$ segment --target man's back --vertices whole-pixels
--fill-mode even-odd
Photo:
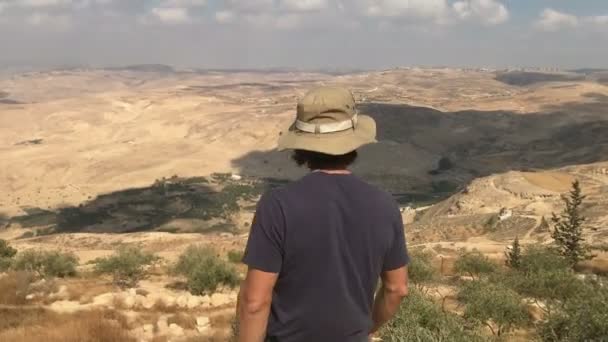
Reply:
[[[395,203],[389,195],[369,185],[351,174],[329,174],[322,172],[313,172],[302,179],[284,188],[269,192],[260,201],[243,261],[251,268],[279,274],[274,289],[267,333],[279,341],[365,341],[371,328],[371,313],[374,293],[381,273],[402,267],[408,262],[400,213]]]

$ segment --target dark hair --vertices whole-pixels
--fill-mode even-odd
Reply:
[[[331,155],[317,152],[302,150],[295,150],[291,158],[296,162],[298,166],[305,166],[312,170],[320,169],[327,170],[340,170],[345,169],[357,159],[358,154],[356,150],[343,155]]]

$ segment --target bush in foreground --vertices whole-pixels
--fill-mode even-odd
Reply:
[[[542,324],[539,330],[539,335],[543,341],[558,342],[593,341],[604,341],[608,336],[608,287],[589,284],[585,284],[577,294],[565,300],[562,307],[549,315],[548,319]]]
[[[156,262],[159,258],[153,254],[145,252],[136,247],[124,247],[119,249],[111,256],[96,260],[95,271],[100,274],[111,274],[115,284],[121,287],[132,287],[136,286],[138,282],[146,276],[146,267]]]
[[[232,263],[238,264],[242,262],[243,256],[243,252],[241,251],[236,250],[232,250],[228,252],[227,256],[228,260]]]
[[[502,285],[481,281],[472,281],[464,284],[458,295],[458,299],[466,304],[464,316],[467,320],[474,320],[489,327],[494,335],[500,336],[516,327],[524,326],[529,323],[530,318],[522,298],[514,291]]]
[[[487,275],[495,272],[499,267],[494,263],[487,257],[477,250],[474,250],[470,252],[462,251],[459,257],[456,261],[454,265],[455,269],[459,274],[468,275],[474,278],[478,278],[482,275]]]
[[[421,290],[427,285],[431,283],[436,280],[438,276],[438,272],[432,264],[432,254],[428,252],[415,250],[410,253],[410,262],[408,266],[408,272],[409,278],[414,285],[420,290]]]
[[[59,277],[61,278],[75,276],[76,274],[76,268],[78,265],[78,258],[72,253],[66,253],[54,251],[29,250],[17,254],[13,263],[12,268],[13,270],[31,272],[36,274],[41,277],[46,278]]]
[[[0,272],[4,272],[8,270],[11,266],[12,264],[13,258],[17,252],[17,250],[13,248],[9,245],[7,241],[0,239]]]
[[[415,289],[414,288],[404,300],[398,312],[392,321],[387,324],[380,332],[380,336],[384,342],[404,342],[408,341],[431,342],[449,341],[452,342],[471,342],[483,340],[475,329],[468,328],[466,322],[458,315],[442,311],[441,307]]]
[[[187,285],[189,290],[192,294],[199,295],[215,291],[221,285],[235,287],[239,282],[239,277],[234,267],[218,257],[213,249],[202,246],[190,246],[180,257],[174,269],[175,273],[185,276],[187,279]]]

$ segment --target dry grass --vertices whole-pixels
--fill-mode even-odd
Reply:
[[[80,278],[76,279],[70,279],[62,282],[61,284],[65,284],[68,288],[69,298],[70,301],[78,301],[82,304],[91,303],[96,296],[113,291],[113,287],[105,282],[100,281],[99,279],[91,278]]]
[[[132,342],[136,340],[128,335],[125,317],[114,311],[100,311],[82,312],[71,315],[63,315],[39,308],[29,309],[12,309],[0,310],[0,323],[0,341],[25,342],[35,341],[56,342]]]
[[[26,296],[27,296],[34,278],[32,274],[25,272],[12,272],[0,278],[0,304],[7,305],[22,305],[26,304]]]
[[[176,324],[183,328],[187,330],[191,330],[196,329],[197,325],[196,320],[193,316],[186,314],[182,313],[178,313],[169,317],[167,321],[168,324]]]

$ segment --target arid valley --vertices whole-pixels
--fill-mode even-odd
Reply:
[[[107,321],[124,341],[226,341],[230,338],[238,287],[223,285],[213,291],[189,291],[182,276],[170,270],[190,246],[209,246],[242,276],[246,268],[237,262],[246,242],[257,199],[267,189],[278,187],[305,174],[305,170],[297,168],[287,153],[275,151],[279,132],[292,123],[296,102],[310,88],[321,85],[341,85],[353,90],[361,113],[372,116],[378,124],[378,143],[363,148],[353,173],[391,193],[402,208],[409,248],[428,252],[441,278],[459,277],[452,264],[463,250],[476,250],[502,266],[506,250],[517,236],[523,246],[551,244],[552,214],[563,211],[562,197],[578,179],[583,193],[584,236],[595,257],[578,265],[580,275],[608,276],[608,70],[550,71],[509,71],[444,68],[399,68],[380,71],[216,70],[175,69],[158,64],[109,69],[67,69],[0,73],[0,237],[19,253],[43,250],[70,253],[78,259],[77,276],[49,280],[31,279],[22,274],[0,274],[0,320],[10,316],[14,323],[0,323],[0,341],[61,341],[62,332],[84,330],[83,334],[63,341],[85,341],[90,329],[109,330],[104,326],[89,327],[78,320]],[[95,261],[129,247],[149,253],[156,258],[134,286],[120,286],[110,276],[96,273]],[[463,313],[453,286],[446,282],[432,285],[433,292],[452,312]],[[511,330],[506,341],[533,340],[529,328]],[[17,299],[5,294],[18,292]]]

